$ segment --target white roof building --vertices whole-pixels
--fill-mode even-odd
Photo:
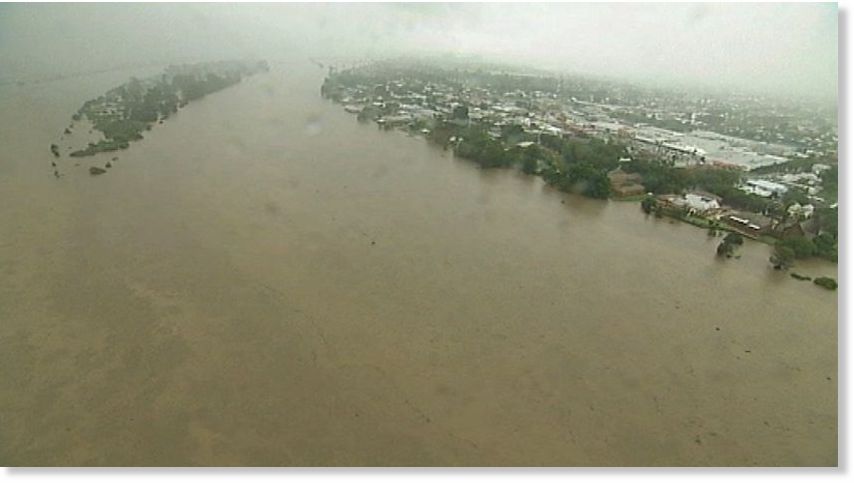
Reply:
[[[769,197],[775,194],[781,195],[786,193],[788,189],[785,185],[761,179],[750,179],[745,182],[746,186],[743,190],[750,193],[765,197]]]
[[[815,208],[812,204],[801,205],[798,203],[794,203],[788,207],[787,211],[789,215],[795,218],[801,218],[805,219],[809,218],[814,214]]]
[[[691,209],[695,210],[698,212],[704,212],[721,208],[718,200],[707,196],[696,193],[689,193],[684,196],[686,205]]]
[[[823,171],[831,169],[831,166],[826,164],[816,163],[817,164],[813,164],[812,169],[813,173],[818,174],[822,172]]]
[[[794,183],[805,182],[810,185],[818,183],[820,179],[816,174],[812,173],[789,173],[783,175],[780,179],[785,182],[790,183]]]

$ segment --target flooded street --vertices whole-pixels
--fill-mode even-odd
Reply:
[[[54,179],[49,150],[81,103],[143,71],[116,72],[35,85],[0,87],[0,463],[7,466],[75,465],[352,466],[500,466],[837,465],[837,294],[770,269],[768,245],[747,242],[738,261],[715,258],[717,240],[696,227],[644,216],[637,204],[587,199],[554,192],[537,179],[511,170],[485,171],[404,133],[379,130],[319,97],[324,71],[306,61],[271,65],[274,69],[191,104],[123,152],[107,174],[93,178],[87,171],[115,154],[57,160],[61,178]],[[834,264],[798,261],[795,272],[837,277]]]

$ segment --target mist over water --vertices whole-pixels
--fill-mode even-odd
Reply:
[[[281,60],[307,56],[374,58],[392,55],[449,53],[649,84],[801,97],[835,103],[837,87],[837,6],[833,4],[408,4],[239,4],[180,4],[0,5],[0,56],[5,76],[102,68],[129,63],[193,61],[243,57]]]

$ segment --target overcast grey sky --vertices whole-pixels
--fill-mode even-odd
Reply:
[[[13,74],[109,67],[120,63],[201,60],[247,56],[275,59],[303,56],[379,56],[415,52],[450,52],[474,54],[561,70],[649,82],[750,89],[781,94],[835,99],[837,87],[837,6],[833,4],[406,4],[275,5],[271,4],[178,4],[0,5],[0,65]]]

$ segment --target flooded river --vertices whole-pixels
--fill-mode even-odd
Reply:
[[[59,158],[60,179],[53,178],[50,149],[80,103],[142,72],[117,72],[0,90],[0,465],[56,465],[396,465],[835,465],[837,461],[837,294],[770,270],[768,245],[747,243],[739,260],[716,260],[716,240],[693,226],[644,217],[637,204],[591,200],[554,192],[536,179],[511,171],[483,171],[417,138],[363,124],[318,95],[324,71],[307,62],[275,65],[273,70],[192,104],[122,153],[106,175],[90,177],[88,167],[113,157]],[[799,262],[796,272],[836,277],[836,265]]]

